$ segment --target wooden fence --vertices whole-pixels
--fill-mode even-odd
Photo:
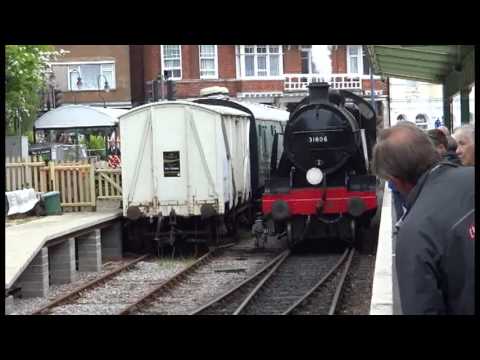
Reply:
[[[64,211],[91,211],[95,209],[97,199],[122,199],[121,169],[97,168],[95,163],[89,163],[85,160],[78,162],[57,162],[51,161],[46,163],[37,157],[31,157],[25,160],[18,158],[13,159],[7,158],[6,165],[6,191],[12,191],[24,188],[34,188],[37,192],[59,191],[61,204]]]
[[[20,158],[14,158],[6,157],[6,191],[10,191],[19,190],[25,187],[29,188],[31,187],[35,189],[35,191],[42,192],[46,192],[48,187],[48,181],[47,172],[43,170],[46,164],[37,156],[33,156],[23,160]]]
[[[121,200],[122,198],[121,170],[122,169],[114,169],[100,168],[96,170],[98,185],[98,194],[97,199],[117,199]]]

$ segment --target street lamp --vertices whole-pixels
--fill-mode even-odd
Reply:
[[[51,106],[56,107],[55,104],[55,95],[54,91],[56,86],[56,79],[55,74],[52,70],[52,72],[49,77],[47,84],[48,84],[48,98],[47,102],[48,106],[48,109],[49,111]]]
[[[105,80],[104,87],[104,91],[108,93],[110,91],[110,87],[109,86],[108,81],[105,75],[101,74],[97,76],[97,83],[98,87],[99,95],[102,99],[104,103],[104,108],[106,108],[106,103],[104,98],[101,94],[100,82],[100,78],[103,77]]]

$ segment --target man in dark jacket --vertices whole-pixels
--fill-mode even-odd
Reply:
[[[448,152],[449,145],[448,141],[448,137],[442,131],[438,129],[433,129],[428,131],[427,130],[427,134],[434,145],[437,151],[441,156],[443,160],[451,162],[461,166],[460,160],[454,151],[452,152]]]
[[[474,272],[475,214],[474,203],[474,167],[459,167],[455,164],[441,162],[440,157],[425,133],[419,129],[399,124],[382,132],[374,149],[373,160],[373,167],[377,175],[393,182],[400,191],[407,196],[405,205],[407,209],[399,223],[399,230],[397,239],[396,262],[401,303],[404,314],[474,314]]]
[[[447,138],[447,144],[448,142],[447,148],[447,152],[445,157],[446,157],[448,161],[451,161],[458,164],[461,164],[460,159],[459,160],[457,153],[456,155],[457,144],[456,140],[451,136],[449,130],[444,126],[442,126],[437,129],[441,130],[444,133]]]

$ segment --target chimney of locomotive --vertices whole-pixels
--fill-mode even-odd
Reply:
[[[324,102],[328,102],[329,96],[329,87],[330,87],[329,83],[325,82],[314,82],[316,83],[312,83],[308,86],[309,90],[309,100],[311,104],[314,104]]]

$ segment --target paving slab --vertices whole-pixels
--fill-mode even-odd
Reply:
[[[392,209],[392,192],[388,187],[388,183],[385,182],[378,239],[378,243],[376,257],[372,293],[370,312],[371,315],[394,315],[393,278],[393,228]]]
[[[74,232],[83,230],[101,223],[119,218],[123,215],[121,210],[116,210],[107,212],[79,212],[65,213],[61,215],[47,216],[27,223],[9,226],[5,230],[5,288],[9,289],[22,273],[47,241],[68,235]]]

